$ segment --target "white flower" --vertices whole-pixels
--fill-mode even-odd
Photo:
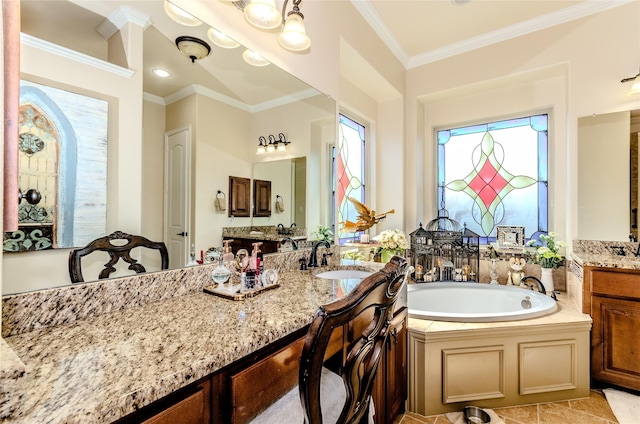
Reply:
[[[401,231],[397,229],[393,230],[387,230],[383,231],[372,239],[376,241],[379,241],[384,249],[407,249],[411,246],[407,240],[406,235]]]

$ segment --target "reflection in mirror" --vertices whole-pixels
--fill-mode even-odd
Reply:
[[[226,49],[213,46],[210,56],[192,63],[175,47],[175,38],[182,35],[194,36],[209,42],[207,24],[192,28],[178,25],[165,14],[162,0],[65,1],[59,0],[22,0],[21,79],[108,102],[106,234],[119,230],[158,241],[166,240],[164,189],[164,152],[167,135],[184,128],[190,128],[190,178],[187,182],[187,224],[180,232],[187,234],[186,249],[198,251],[221,245],[223,226],[249,227],[269,218],[232,218],[215,209],[216,190],[227,191],[229,175],[252,178],[254,161],[261,160],[255,153],[259,136],[282,132],[293,142],[286,151],[269,154],[276,160],[294,157],[306,157],[306,193],[295,198],[309,199],[308,193],[314,193],[312,208],[307,204],[287,207],[284,212],[299,213],[290,220],[312,226],[329,223],[331,184],[322,179],[330,161],[326,156],[326,145],[335,142],[335,102],[272,64],[259,68],[248,65],[242,58],[244,48]],[[3,293],[7,294],[69,284],[67,248],[17,254],[3,256]],[[161,66],[172,74],[162,80],[151,73],[152,68]],[[190,252],[186,252],[182,261],[170,261],[170,268],[185,266]],[[148,271],[160,270],[160,262],[152,263],[141,257]],[[112,21],[127,28],[122,32]],[[270,225],[277,225],[272,214]]]
[[[629,241],[638,237],[637,219],[638,197],[638,136],[640,132],[640,111],[625,111],[578,118],[578,239],[583,240],[618,241]]]
[[[306,157],[255,163],[253,167],[253,180],[260,180],[268,178],[271,180],[271,202],[272,206],[271,225],[282,225],[289,228],[294,222],[297,228],[306,228],[306,208],[307,202],[306,195],[307,191],[306,176]],[[267,223],[262,223],[254,218],[254,225],[270,225]]]

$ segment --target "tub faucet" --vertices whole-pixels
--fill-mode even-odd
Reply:
[[[543,284],[542,283],[539,279],[533,276],[525,276],[525,277],[521,279],[521,283],[527,284],[526,283],[527,280],[533,280],[536,284],[539,292],[546,295],[547,294]]]
[[[321,240],[319,241],[315,241],[312,246],[310,255],[308,265],[309,268],[318,267],[317,258],[317,250],[320,245],[324,245],[327,249],[331,247],[329,243],[325,240]]]

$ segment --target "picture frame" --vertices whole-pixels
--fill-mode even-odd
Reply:
[[[496,234],[497,244],[499,248],[519,248],[524,247],[524,236],[525,226],[496,226]]]

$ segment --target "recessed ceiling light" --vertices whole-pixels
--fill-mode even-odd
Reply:
[[[153,74],[159,77],[163,78],[167,78],[171,76],[171,73],[163,69],[157,68],[153,68],[152,71]]]

